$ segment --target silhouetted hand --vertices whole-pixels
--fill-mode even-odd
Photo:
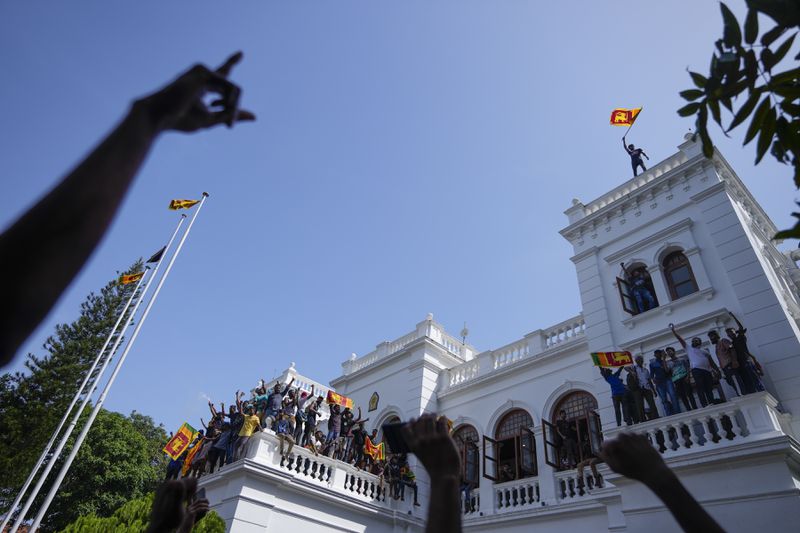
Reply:
[[[227,79],[232,69],[244,56],[239,51],[228,58],[223,65],[214,71],[203,65],[198,64],[192,67],[172,82],[160,90],[138,101],[135,106],[145,111],[157,131],[173,130],[191,132],[225,123],[230,127],[237,121],[255,121],[255,115],[248,111],[238,109],[238,103],[241,92],[240,88]],[[208,93],[214,93],[220,97],[207,106],[203,97]]]
[[[450,435],[446,418],[430,414],[426,414],[415,420],[411,420],[403,429],[403,435],[411,450],[418,458],[433,480],[439,478],[460,476],[460,460],[458,451],[454,442]]]
[[[199,499],[195,501],[191,501],[197,489],[197,479],[189,477],[180,480],[163,482],[156,491],[150,516],[150,521],[147,532],[152,533],[172,532],[177,528],[182,533],[191,531],[195,523],[209,511],[209,503],[207,499]]]
[[[658,451],[656,451],[645,436],[626,433],[621,433],[617,438],[603,443],[601,457],[613,471],[649,485],[662,479],[666,476],[673,476],[671,470],[667,467]]]

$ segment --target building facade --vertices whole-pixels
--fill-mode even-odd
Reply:
[[[372,353],[343,362],[341,375],[330,382],[331,387],[363,408],[369,430],[434,411],[450,417],[462,457],[464,530],[472,531],[529,531],[534,527],[579,532],[618,531],[676,531],[677,525],[660,502],[640,484],[613,474],[601,463],[597,476],[574,465],[597,454],[603,442],[623,429],[647,435],[692,493],[728,531],[793,530],[800,521],[800,308],[796,256],[781,253],[770,238],[777,230],[720,153],[704,159],[699,145],[688,137],[673,156],[587,205],[574,199],[561,235],[571,243],[582,305],[582,313],[492,350],[480,351],[447,333],[430,315],[405,336],[378,345]],[[422,507],[387,498],[380,479],[340,462],[297,449],[289,459],[279,457],[275,435],[267,431],[255,438],[247,458],[201,480],[213,505],[234,531],[414,531],[424,531],[428,482],[423,468],[416,468]],[[684,338],[700,337],[708,349],[707,331],[735,326],[731,312],[748,328],[749,347],[762,366],[764,391],[739,396],[722,385],[715,393],[721,402],[667,416],[657,398],[660,417],[627,427],[618,428],[609,387],[590,359],[590,352],[626,350],[650,359],[654,350],[670,345],[683,352],[668,328],[671,323]],[[573,459],[566,456],[554,423],[563,410],[578,440]],[[312,384],[291,366],[279,379]]]

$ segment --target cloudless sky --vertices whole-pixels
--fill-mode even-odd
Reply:
[[[216,66],[232,51],[243,50],[246,58],[230,77],[243,88],[242,106],[258,114],[258,122],[189,135],[169,133],[159,139],[104,240],[52,312],[5,370],[21,369],[25,352],[42,354],[41,345],[57,323],[75,320],[81,302],[139,257],[147,257],[165,243],[179,215],[166,209],[169,200],[211,194],[106,404],[111,410],[144,412],[171,429],[208,414],[202,395],[229,403],[236,388],[248,389],[296,362],[298,371],[324,383],[341,374],[341,361],[408,332],[430,312],[455,336],[467,321],[471,343],[481,350],[496,348],[581,312],[570,245],[557,232],[568,223],[563,213],[575,196],[586,203],[630,178],[629,159],[619,144],[623,129],[607,125],[612,108],[646,106],[628,140],[644,147],[654,164],[674,153],[694,121],[678,117],[679,91],[690,87],[687,67],[706,73],[714,42],[723,31],[716,1],[370,1],[111,2],[97,0],[80,2],[0,2],[0,102],[0,225],[5,228],[51,187],[122,117],[131,100],[157,88],[197,61]],[[714,128],[719,148],[779,227],[792,226],[795,193],[789,169],[768,158],[754,168],[754,146],[741,147],[744,130],[726,139]],[[744,1],[732,0],[730,5],[743,20]]]

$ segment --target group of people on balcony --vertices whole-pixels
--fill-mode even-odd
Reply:
[[[315,386],[308,392],[293,387],[293,377],[288,384],[276,383],[272,389],[267,389],[263,379],[249,401],[243,401],[244,392],[236,391],[235,400],[226,413],[224,402],[217,411],[212,401],[208,402],[211,418],[208,425],[200,418],[204,429],[199,431],[194,440],[178,459],[169,461],[167,479],[190,476],[198,477],[241,459],[246,453],[249,441],[255,433],[267,429],[278,437],[280,455],[288,459],[295,445],[306,448],[316,455],[321,454],[350,464],[380,477],[381,481],[387,483],[389,496],[404,501],[406,486],[413,491],[414,505],[418,505],[416,479],[405,454],[394,454],[387,459],[375,429],[370,433],[366,430],[360,407],[356,417],[351,408],[334,403],[327,404],[330,413],[325,433],[319,423],[324,399],[321,395],[314,398]]]
[[[755,356],[749,350],[747,344],[746,329],[734,314],[729,313],[738,326],[724,330],[728,338],[722,338],[716,330],[709,331],[707,335],[715,354],[704,348],[701,337],[693,337],[688,344],[670,323],[669,328],[686,354],[685,358],[677,356],[675,348],[671,346],[654,350],[654,357],[646,368],[642,354],[635,357],[635,364],[618,368],[615,372],[607,368],[601,368],[600,373],[610,385],[617,426],[624,420],[627,426],[659,417],[655,399],[660,397],[663,413],[667,416],[681,412],[681,403],[686,412],[697,408],[696,395],[701,407],[725,401],[726,395],[722,383],[727,385],[728,395],[742,395],[764,390],[760,377],[763,371]],[[624,379],[621,374],[623,370],[627,371]],[[713,393],[718,390],[718,397]]]

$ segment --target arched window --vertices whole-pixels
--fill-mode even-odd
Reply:
[[[601,420],[597,412],[598,405],[596,399],[586,391],[576,391],[567,394],[558,401],[554,409],[551,422],[543,421],[544,428],[545,454],[547,464],[559,470],[573,469],[579,462],[599,454],[602,444]]]
[[[453,437],[458,448],[461,459],[461,480],[462,484],[469,484],[472,489],[479,487],[480,474],[479,473],[479,436],[477,431],[472,425],[462,425],[453,432]]]
[[[532,429],[533,421],[529,413],[521,409],[515,409],[505,414],[498,423],[494,440],[484,434],[483,445],[484,451],[483,466],[484,476],[496,482],[504,482],[538,475],[534,437]]]
[[[698,287],[691,268],[688,258],[684,255],[682,251],[676,251],[667,255],[662,262],[663,270],[670,296],[674,300],[683,297],[698,291]]]
[[[641,263],[634,263],[627,267],[621,263],[622,271],[622,277],[617,277],[617,286],[621,299],[623,310],[632,315],[636,315],[657,307],[659,305],[652,279],[645,265]]]

